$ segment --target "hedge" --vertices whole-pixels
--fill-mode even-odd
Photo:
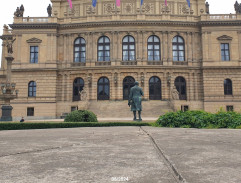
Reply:
[[[164,127],[175,127],[196,128],[239,128],[241,125],[241,114],[236,112],[229,112],[219,111],[219,112],[215,114],[203,111],[189,111],[181,112],[183,111],[178,111],[176,112],[169,112],[162,116],[160,116],[156,122],[157,125]]]
[[[26,122],[22,123],[18,122],[7,122],[9,123],[4,122],[0,122],[0,130],[13,130],[32,129],[38,129],[57,128],[65,128],[84,127],[101,127],[120,126],[152,126],[153,124],[154,123],[149,123],[131,122],[101,122],[96,123],[96,122],[91,123],[89,122],[84,122],[80,123],[78,122],[64,122],[58,123],[54,122],[50,123],[51,122],[41,123],[32,123]]]

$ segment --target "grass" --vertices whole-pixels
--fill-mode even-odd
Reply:
[[[155,124],[153,123],[147,122],[149,123],[143,122],[22,122],[24,123],[16,122],[0,122],[0,130],[15,130],[34,129],[39,129],[58,128],[67,128],[86,127],[102,127],[121,126],[152,126]]]

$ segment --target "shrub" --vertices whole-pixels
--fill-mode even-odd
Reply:
[[[97,121],[97,117],[93,112],[86,110],[77,110],[75,111],[74,111],[68,114],[65,119],[64,121],[67,122],[99,122]]]
[[[225,112],[222,110],[214,114],[203,111],[188,111],[184,112],[180,111],[176,112],[171,112],[167,113],[164,115],[159,117],[159,118],[156,122],[159,126],[166,127],[171,127],[200,128],[240,128],[241,124],[241,114],[236,112]]]
[[[197,128],[203,128],[208,126],[211,120],[212,122],[213,118],[213,114],[203,111],[187,111],[185,112],[179,111],[175,112],[171,112],[167,113],[164,115],[159,117],[159,119],[155,122],[161,126],[166,127],[183,127],[188,128],[186,127]]]

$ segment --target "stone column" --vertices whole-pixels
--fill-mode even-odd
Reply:
[[[241,50],[240,52],[241,48],[241,31],[236,32],[238,33],[238,44],[239,56],[239,60],[241,63]]]
[[[212,45],[211,36],[211,32],[207,32],[208,40],[208,61],[212,61]]]
[[[167,32],[167,59],[168,65],[172,65],[172,62],[171,64],[172,60],[172,41],[171,32]]]

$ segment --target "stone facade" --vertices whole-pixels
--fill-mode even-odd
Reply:
[[[150,95],[150,77],[157,76],[161,82],[161,88],[159,92],[161,99],[157,100],[155,104],[157,106],[167,102],[166,109],[179,110],[186,105],[190,110],[201,109],[215,113],[222,107],[225,111],[227,106],[233,106],[234,111],[240,111],[241,107],[241,14],[215,15],[205,13],[205,0],[191,1],[191,8],[187,6],[186,0],[180,0],[168,1],[168,6],[164,6],[164,1],[151,0],[145,1],[141,8],[139,0],[121,0],[121,7],[115,7],[115,1],[104,0],[98,2],[95,8],[91,6],[91,0],[72,0],[74,9],[70,9],[66,0],[51,0],[53,8],[52,17],[15,17],[10,29],[5,28],[2,36],[3,42],[1,74],[0,80],[4,81],[6,74],[6,66],[5,57],[8,53],[5,46],[7,37],[17,38],[12,47],[14,59],[12,66],[12,79],[19,91],[18,98],[10,102],[13,107],[13,116],[16,120],[27,115],[27,108],[34,108],[34,116],[28,116],[29,119],[52,118],[57,118],[71,111],[71,108],[100,110],[106,116],[118,116],[118,110],[110,113],[107,109],[119,104],[118,101],[123,101],[123,80],[129,76],[140,82],[141,87],[143,87],[146,110],[153,110]],[[98,40],[103,36],[108,37],[110,41],[109,49],[110,61],[98,61]],[[73,101],[74,85],[75,78],[82,78],[88,98],[88,101]],[[123,39],[126,35],[135,39],[134,45],[135,59],[123,61]],[[148,58],[148,39],[151,35],[159,38],[160,58],[153,61]],[[177,36],[184,40],[184,61],[176,61],[173,57],[173,39]],[[75,62],[74,43],[77,38],[83,38],[85,42],[85,62]],[[98,100],[98,82],[101,77],[106,77],[109,81],[109,96],[108,101]],[[172,93],[177,84],[175,80],[181,76],[185,81],[185,95],[174,99]],[[222,60],[221,44],[228,44],[229,58],[226,62]],[[37,63],[31,63],[30,58],[31,47],[38,47],[38,56]],[[232,93],[224,94],[224,82],[227,78],[232,81]],[[36,85],[36,96],[29,96],[29,84],[33,80]],[[103,103],[102,108],[96,109],[92,107],[96,102]],[[177,94],[181,94],[181,85]],[[157,111],[161,109],[155,107]]]

